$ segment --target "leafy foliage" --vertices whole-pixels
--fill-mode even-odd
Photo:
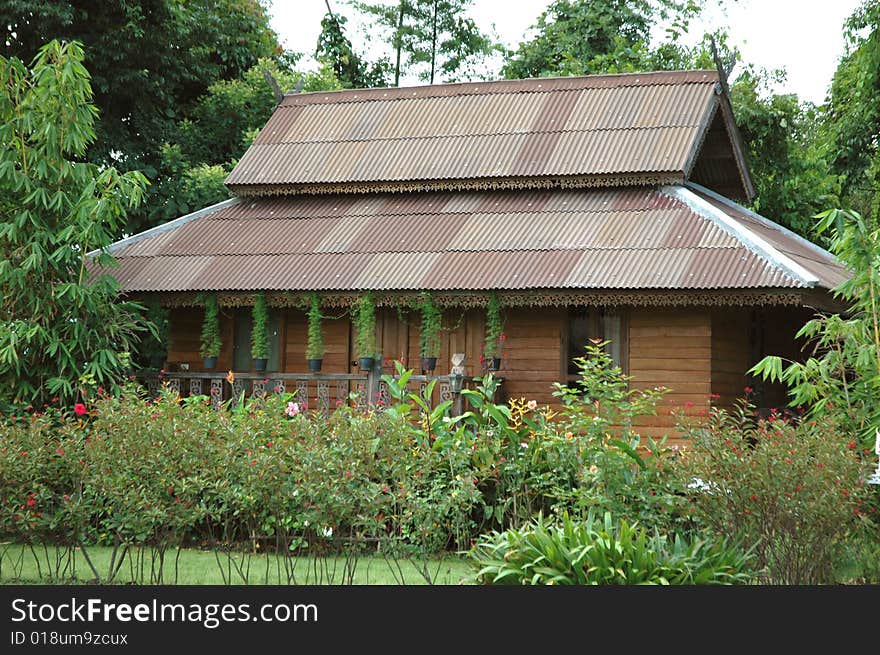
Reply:
[[[19,60],[0,57],[0,78],[3,84],[0,106],[0,245],[0,288],[3,292],[0,313],[0,399],[42,403],[46,394],[70,400],[77,394],[82,375],[104,386],[115,381],[128,365],[127,353],[132,352],[145,328],[138,304],[119,300],[118,285],[109,273],[114,261],[106,249],[125,218],[126,211],[140,204],[147,181],[137,172],[121,174],[113,167],[99,167],[81,160],[93,138],[96,113],[81,45],[52,41],[41,49],[29,71]]]
[[[254,359],[264,359],[268,357],[269,346],[268,339],[268,310],[265,295],[264,293],[258,293],[255,297],[252,313],[251,354]]]
[[[377,24],[389,33],[394,55],[393,71],[394,75],[394,86],[399,86],[401,76],[414,73],[422,80],[430,84],[437,82],[451,82],[481,77],[480,63],[496,49],[495,45],[466,14],[473,0],[399,0],[372,4],[364,2],[353,2],[356,8],[374,17]]]
[[[648,1],[608,0],[601,2],[590,2],[583,0],[554,0],[542,14],[532,28],[537,33],[533,39],[520,43],[516,51],[509,54],[501,74],[508,79],[604,73],[681,67],[676,64],[682,57],[681,52],[674,47],[661,49],[655,56],[648,46],[651,26],[658,20],[671,18],[670,42],[674,44],[680,32],[686,30],[688,21],[699,12],[699,4],[692,2],[677,2],[673,0]]]
[[[504,324],[501,312],[501,304],[500,299],[496,293],[492,293],[487,304],[483,356],[488,358],[497,356],[499,351],[501,338],[503,334],[503,328]]]
[[[219,356],[222,346],[219,321],[219,309],[216,296],[212,295],[207,295],[201,299],[204,309],[204,313],[200,339],[200,355],[204,358]]]
[[[744,584],[754,579],[750,569],[752,553],[743,552],[724,541],[711,541],[704,538],[691,541],[678,535],[651,534],[644,528],[624,520],[613,522],[610,513],[605,513],[601,522],[591,515],[584,522],[576,522],[566,515],[559,526],[540,518],[526,527],[483,535],[471,552],[474,567],[478,569],[474,579],[484,584],[562,585],[631,585],[635,584],[684,585]]]
[[[364,88],[380,86],[386,86],[389,67],[387,59],[371,64],[367,63],[363,58],[354,52],[351,42],[345,33],[346,17],[330,12],[328,3],[328,11],[322,19],[316,52],[316,58],[328,62],[343,88]]]
[[[795,361],[785,362],[779,356],[768,356],[749,371],[771,381],[780,380],[788,386],[792,405],[808,407],[811,418],[831,415],[848,434],[861,434],[865,447],[873,443],[875,430],[880,428],[880,409],[876,400],[880,391],[880,255],[880,233],[875,220],[866,219],[853,210],[831,210],[818,215],[820,233],[831,231],[831,249],[852,271],[852,276],[835,289],[835,295],[850,305],[846,316],[835,314],[818,316],[803,326],[797,336],[811,339],[815,343],[814,354],[803,362]]]
[[[319,296],[314,292],[310,297],[308,315],[308,329],[306,355],[306,359],[322,359],[324,352],[324,344],[322,328],[321,324],[322,318]]]
[[[825,126],[835,172],[843,177],[843,205],[851,207],[862,214],[869,214],[878,189],[878,175],[880,168],[877,137],[880,132],[880,32],[880,2],[876,0],[864,0],[847,21],[844,27],[847,49],[833,77]]]
[[[118,166],[121,170],[139,170],[156,183],[164,177],[160,152],[163,143],[172,142],[178,123],[190,116],[196,102],[215,81],[235,79],[254,66],[261,57],[275,58],[281,52],[263,5],[256,0],[113,0],[96,3],[71,2],[52,0],[40,3],[2,0],[0,15],[11,18],[3,24],[5,53],[29,61],[43,44],[54,38],[76,39],[85,45],[85,63],[91,73],[94,98],[101,118],[95,123],[95,137],[84,154],[93,164]],[[128,229],[132,231],[147,225],[159,184],[149,190],[142,210],[129,212]]]
[[[420,336],[420,351],[421,357],[435,357],[439,354],[440,346],[439,334],[442,327],[442,314],[429,293],[423,293],[419,307],[421,315]]]
[[[374,357],[377,350],[376,335],[375,304],[372,294],[368,292],[359,298],[352,309],[353,313],[352,320],[355,330],[356,351],[359,357]]]
[[[753,407],[744,402],[733,411],[713,407],[708,422],[680,426],[689,441],[681,464],[691,494],[692,510],[698,522],[720,535],[755,547],[758,567],[767,569],[768,581],[779,584],[814,584],[832,581],[834,547],[857,526],[865,498],[862,475],[865,469],[859,459],[855,441],[848,441],[833,420],[825,418],[814,421],[791,422],[774,413],[765,420],[754,418]]]

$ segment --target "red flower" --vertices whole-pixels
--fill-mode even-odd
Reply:
[[[856,448],[856,442],[854,441],[850,441],[849,443],[848,441],[847,448],[851,450],[857,449]]]
[[[744,387],[744,391],[746,394],[750,394],[753,392],[753,388],[749,386]]]
[[[750,500],[753,501],[753,502],[758,500],[758,496],[753,494],[753,495],[750,496]]]
[[[65,453],[65,451],[61,448],[60,447],[56,449],[56,453],[63,456]]]
[[[82,403],[76,403],[74,407],[74,413],[78,416],[82,416],[86,414],[87,410],[86,406]]]
[[[27,506],[30,507],[32,507],[36,505],[36,500],[32,497],[27,499]]]
[[[693,406],[695,404],[691,401],[686,401],[684,405],[687,408],[689,408]]]

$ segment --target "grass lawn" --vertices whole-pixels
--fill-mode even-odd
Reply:
[[[129,549],[113,580],[113,584],[187,584],[191,585],[224,584],[337,584],[379,585],[426,584],[429,578],[434,584],[459,584],[473,571],[464,559],[453,556],[422,561],[418,558],[395,559],[374,554],[355,557],[291,557],[286,559],[272,554],[226,553],[185,549],[168,551],[161,566],[162,576],[158,577],[158,559],[150,549]],[[81,551],[39,546],[30,547],[11,543],[0,543],[0,584],[87,584],[95,581],[95,576]],[[95,546],[87,548],[87,554],[103,580],[107,579],[112,556],[112,548]]]

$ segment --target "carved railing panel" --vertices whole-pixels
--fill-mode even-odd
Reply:
[[[329,417],[330,409],[330,390],[329,385],[326,381],[320,380],[317,383],[317,393],[316,397],[317,401],[317,408],[321,415],[325,417]]]
[[[212,379],[210,383],[210,391],[211,403],[214,409],[219,410],[223,399],[223,389],[224,379]]]

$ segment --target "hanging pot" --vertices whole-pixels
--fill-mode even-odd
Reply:
[[[375,362],[375,358],[371,357],[359,357],[359,363],[360,369],[366,371],[370,371],[373,369]]]
[[[487,359],[487,367],[489,371],[496,371],[500,370],[501,366],[501,357],[491,357]]]
[[[260,372],[265,371],[267,366],[268,358],[254,358],[253,361],[254,370]]]
[[[217,363],[217,359],[216,355],[211,357],[204,357],[202,361],[203,361],[203,368],[207,370],[214,369]]]
[[[322,367],[322,358],[307,358],[308,370],[311,372],[319,372]]]
[[[432,372],[436,369],[437,357],[423,357],[422,360],[422,371]]]

